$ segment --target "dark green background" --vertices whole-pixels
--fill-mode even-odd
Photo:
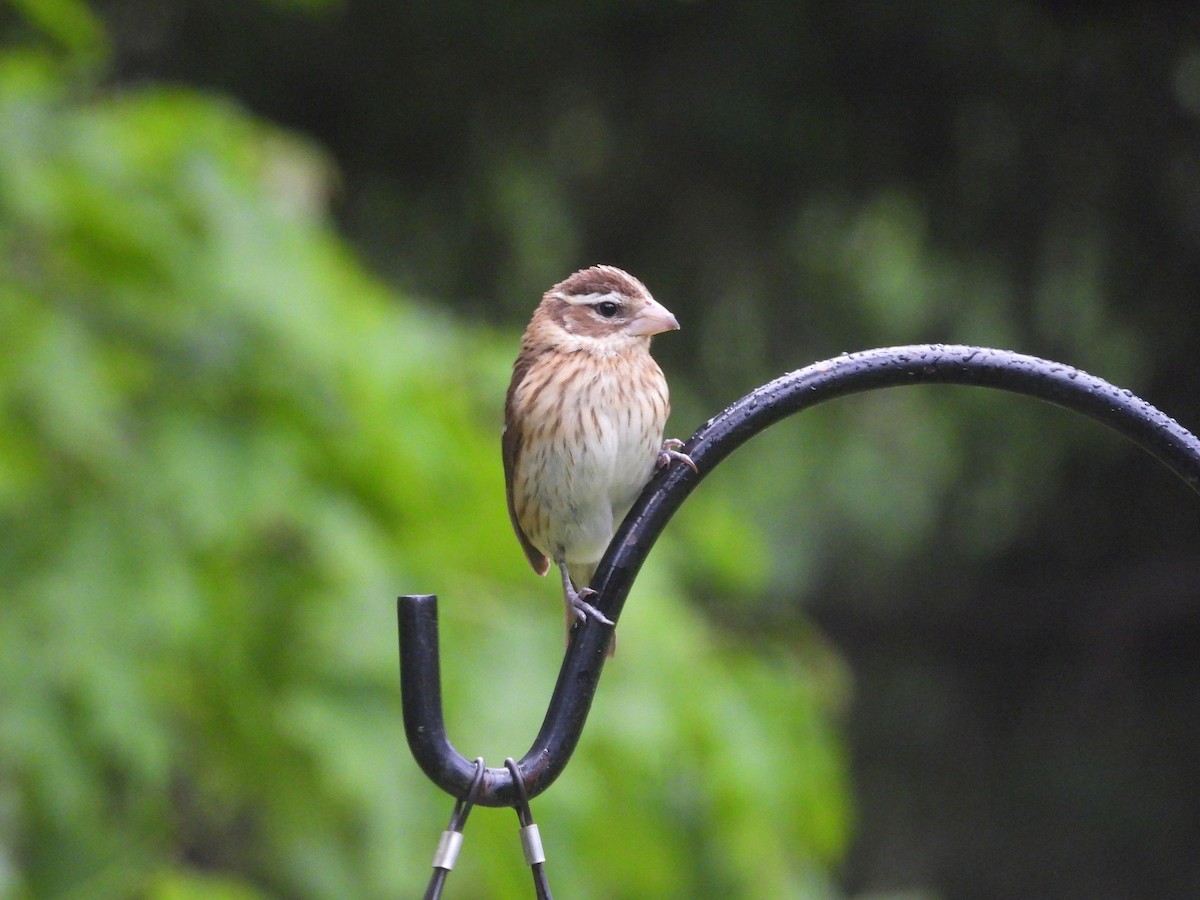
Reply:
[[[935,340],[999,346],[1064,361],[1133,390],[1193,429],[1200,426],[1200,13],[1194,3],[435,3],[108,0],[90,7],[25,0],[3,14],[1,264],[5,270],[0,454],[1,702],[11,707],[0,732],[0,890],[19,896],[381,896],[418,891],[450,804],[416,773],[400,735],[390,597],[403,591],[441,593],[450,736],[467,755],[521,756],[537,726],[560,650],[555,590],[525,571],[504,517],[497,435],[506,373],[521,328],[544,288],[583,265],[607,261],[635,272],[684,325],[654,346],[672,385],[676,437],[775,374],[845,351]],[[778,427],[737,454],[690,499],[635,589],[578,760],[539,803],[552,883],[563,896],[820,896],[911,891],[934,897],[1188,897],[1200,892],[1200,609],[1197,498],[1156,463],[1096,424],[1025,398],[949,387],[899,389],[841,401]],[[520,896],[530,891],[508,815],[478,811],[448,896]]]

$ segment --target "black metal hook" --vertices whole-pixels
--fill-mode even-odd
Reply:
[[[753,391],[704,424],[684,446],[699,472],[678,464],[665,469],[650,482],[615,535],[592,581],[598,608],[616,623],[638,570],[667,522],[703,477],[749,438],[788,416],[840,396],[899,385],[941,383],[988,387],[1030,396],[1071,409],[1104,423],[1151,453],[1200,494],[1200,441],[1174,420],[1126,390],[1067,365],[1008,351],[960,345],[922,345],[878,349],[840,356],[785,375]],[[405,730],[411,751],[428,778],[453,796],[462,796],[471,785],[476,766],[451,745],[445,733],[441,706],[436,601],[432,594],[399,597],[400,662]],[[562,773],[581,735],[604,664],[609,630],[588,620],[573,633],[543,724],[528,753],[517,764],[528,797],[538,796]],[[474,800],[483,806],[512,806],[519,800],[508,768],[488,768]]]

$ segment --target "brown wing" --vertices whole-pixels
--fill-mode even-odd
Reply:
[[[521,526],[518,519],[513,495],[515,472],[522,441],[519,424],[513,410],[513,397],[517,387],[523,379],[528,370],[530,362],[527,354],[522,353],[517,360],[506,399],[505,412],[505,426],[502,436],[502,455],[506,486],[507,505],[511,523],[521,546],[529,562],[536,573],[543,576],[548,572],[550,560],[533,545]]]

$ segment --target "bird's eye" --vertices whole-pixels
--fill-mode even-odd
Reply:
[[[603,317],[607,319],[611,319],[616,315],[620,308],[619,304],[613,301],[605,301],[598,303],[595,307],[596,311]]]

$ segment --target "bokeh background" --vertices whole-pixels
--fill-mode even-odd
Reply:
[[[579,266],[608,261],[638,274],[684,325],[655,344],[675,397],[670,433],[682,438],[726,404],[779,373],[852,349],[940,341],[988,344],[1059,359],[1133,390],[1195,430],[1200,424],[1200,8],[1193,2],[804,2],[388,3],[353,0],[9,0],[0,19],[0,897],[317,898],[416,896],[451,805],[410,760],[400,724],[393,605],[397,593],[439,593],[448,731],[467,756],[522,756],[540,722],[562,652],[558,589],[529,572],[506,520],[498,440],[504,390],[520,330],[543,290]],[[1200,895],[1200,503],[1162,467],[1098,425],[1036,401],[968,388],[930,386],[844,399],[776,427],[737,453],[693,495],[656,548],[624,611],[621,640],[572,766],[536,805],[552,886],[562,897],[1190,897]],[[531,895],[511,812],[476,811],[447,897]]]

